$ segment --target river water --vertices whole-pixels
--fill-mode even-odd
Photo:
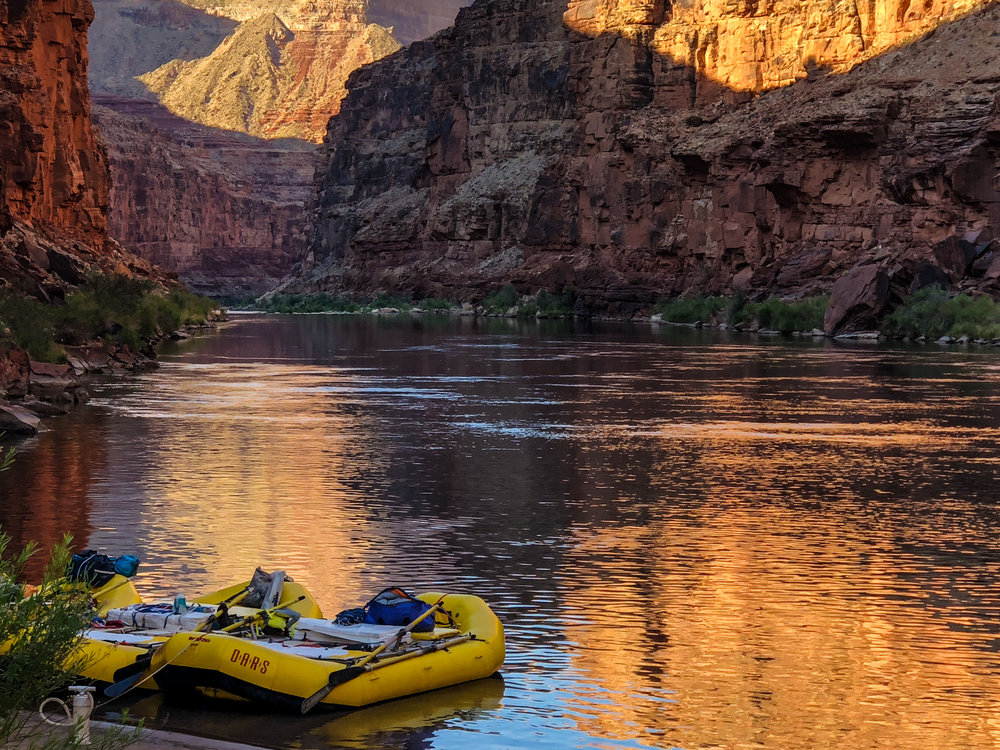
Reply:
[[[328,614],[362,603],[385,585],[473,592],[487,599],[506,625],[509,657],[499,678],[356,711],[299,718],[165,704],[155,695],[130,702],[147,724],[277,748],[766,748],[770,750],[1000,748],[1000,356],[991,350],[906,349],[607,324],[478,321],[445,317],[249,316],[164,352],[159,371],[95,384],[93,402],[20,446],[18,464],[4,476],[0,524],[18,543],[30,538],[49,543],[68,530],[83,545],[141,556],[137,586],[148,597],[193,594],[247,578],[255,567],[281,568],[310,588]]]

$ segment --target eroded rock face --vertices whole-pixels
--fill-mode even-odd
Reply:
[[[94,12],[89,0],[21,0],[0,4],[0,280],[43,299],[59,298],[69,286],[79,283],[88,269],[164,279],[156,270],[124,250],[108,237],[106,215],[110,182],[106,156],[92,126],[87,79],[87,29]]]
[[[9,217],[31,225],[56,227],[74,239],[100,250],[107,239],[105,210],[109,186],[107,163],[92,128],[87,80],[87,28],[94,16],[90,0],[16,0],[0,4],[0,163],[2,171],[2,202]]]
[[[1000,265],[994,262],[991,230],[1000,204],[996,189],[1000,56],[991,34],[1000,27],[997,8],[991,2],[967,18],[946,22],[973,4],[962,0],[916,4],[817,2],[576,2],[493,0],[463,10],[455,27],[355,74],[340,116],[331,120],[324,170],[318,171],[316,231],[301,272],[284,288],[406,292],[474,300],[508,282],[525,292],[575,287],[580,310],[632,314],[660,296],[698,292],[803,295],[830,290],[837,279],[860,263],[876,263],[902,291],[935,274],[964,289],[994,289]],[[697,31],[699,41],[710,25],[712,43],[694,45],[694,65],[678,64],[665,41]],[[775,46],[794,23],[802,30],[801,43],[783,56]],[[942,22],[933,35],[886,53],[885,45]],[[726,67],[739,40],[760,38],[740,64]],[[753,92],[788,83],[749,101],[745,81]],[[855,324],[834,320],[831,331]]]
[[[304,204],[311,193],[315,151],[311,143],[289,141],[273,142],[199,126],[170,114],[156,103],[104,96],[96,97],[95,118],[108,149],[115,180],[111,194],[110,229],[114,237],[149,261],[173,271],[195,292],[227,296],[259,295],[273,287],[291,268],[303,251],[306,232]]]
[[[606,33],[641,39],[657,57],[650,66],[659,104],[674,106],[707,103],[722,98],[733,101],[746,100],[746,94],[786,86],[821,71],[843,73],[860,63],[983,5],[979,0],[805,0],[572,0],[563,16],[568,27],[591,37]]]

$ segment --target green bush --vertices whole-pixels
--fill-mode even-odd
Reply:
[[[39,590],[46,593],[24,596],[24,571],[29,560],[38,550],[37,545],[30,544],[20,552],[10,550],[10,537],[0,532],[0,644],[4,648],[3,667],[0,671],[0,746],[52,750],[82,749],[107,750],[124,747],[138,739],[138,731],[121,726],[114,730],[95,732],[88,746],[80,738],[36,724],[34,720],[39,705],[50,694],[70,684],[85,666],[77,650],[78,638],[89,625],[93,615],[90,593],[86,589],[61,585],[70,556],[70,536],[54,546]]]
[[[151,282],[119,276],[95,275],[88,277],[82,285],[66,297],[64,304],[45,304],[33,298],[10,292],[0,295],[0,322],[9,329],[11,338],[34,359],[40,361],[65,361],[64,345],[75,345],[98,339],[125,344],[136,351],[156,337],[185,325],[203,323],[215,308],[215,303],[179,288],[165,292]]]
[[[65,352],[55,342],[54,308],[33,298],[21,296],[13,293],[7,293],[0,296],[0,321],[3,327],[10,330],[10,336],[17,346],[27,351],[33,360],[56,362],[65,360]]]
[[[413,306],[411,299],[391,295],[383,293],[371,300],[367,307],[372,309],[387,308],[394,308],[403,311],[411,310]]]
[[[710,296],[698,296],[687,298],[662,299],[653,310],[667,322],[685,324],[723,322],[730,326],[737,326],[756,321],[761,328],[777,330],[784,333],[822,328],[824,315],[829,302],[829,296],[820,296],[798,300],[782,300],[774,296],[760,303],[749,302],[741,291],[732,297]]]
[[[433,311],[446,311],[454,309],[457,306],[452,302],[448,300],[439,298],[427,298],[429,299],[420,300],[417,306],[424,310]]]
[[[655,310],[666,322],[685,324],[709,323],[721,311],[727,308],[727,301],[724,297],[699,295],[695,297],[667,299],[661,301],[656,305]]]
[[[324,293],[306,295],[277,295],[260,301],[256,307],[264,312],[285,313],[310,313],[333,312],[354,313],[358,312],[363,308],[357,302],[346,296],[341,296]]]
[[[537,315],[548,318],[563,318],[572,316],[576,301],[576,290],[571,287],[565,287],[560,295],[556,295],[542,289],[536,296]]]
[[[482,303],[482,307],[489,313],[505,313],[513,307],[517,306],[520,300],[520,295],[514,286],[508,284],[497,291],[487,296]]]
[[[781,300],[773,296],[761,303],[752,303],[748,305],[750,313],[761,328],[775,330],[786,333],[823,328],[824,316],[829,303],[829,296],[825,295],[801,300]]]
[[[1000,306],[991,298],[984,296],[973,297],[962,293],[952,298],[947,290],[936,285],[918,290],[908,297],[884,319],[882,331],[885,335],[896,338],[918,338],[922,336],[933,339],[948,335],[956,338],[966,336],[975,339],[989,339],[1000,338]]]

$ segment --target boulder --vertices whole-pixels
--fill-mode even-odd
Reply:
[[[0,389],[10,398],[21,398],[27,395],[30,378],[30,363],[27,353],[23,350],[16,347],[12,342],[0,342]]]
[[[37,362],[32,361],[31,366],[31,380],[29,386],[29,393],[41,400],[52,401],[75,388],[78,384],[72,366]]]
[[[889,299],[890,279],[888,273],[874,264],[856,266],[834,283],[829,304],[824,319],[824,330],[829,335],[834,335],[878,328],[879,322],[888,305]]]
[[[0,402],[0,432],[26,434],[36,434],[38,430],[40,419],[28,409],[5,402]]]

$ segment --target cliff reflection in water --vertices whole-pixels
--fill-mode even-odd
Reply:
[[[313,590],[328,613],[360,604],[384,585],[479,592],[507,624],[509,655],[502,694],[465,711],[457,696],[429,695],[431,721],[414,725],[364,711],[346,723],[322,716],[303,730],[220,717],[229,738],[275,747],[325,747],[331,740],[359,747],[601,747],[866,748],[991,747],[1000,745],[1000,596],[1000,482],[1000,359],[992,352],[856,348],[677,331],[485,322],[304,316],[252,318],[166,354],[160,371],[99,388],[93,408],[68,418],[76,442],[103,462],[78,475],[86,517],[72,522],[92,546],[138,553],[145,562],[138,583],[147,594],[193,593],[249,574],[254,566],[283,567]],[[57,476],[14,475],[40,514],[62,506],[45,504]],[[150,720],[181,728],[205,723],[204,713],[151,709]],[[41,436],[21,459],[28,464],[51,436]]]
[[[67,419],[58,425],[60,429],[42,433],[26,441],[4,440],[3,451],[12,444],[17,450],[13,467],[0,475],[0,531],[11,537],[12,549],[20,550],[30,541],[37,542],[42,548],[29,564],[28,574],[34,579],[40,577],[46,561],[48,549],[69,533],[75,536],[77,545],[87,540],[93,532],[90,489],[105,473],[107,466],[106,445],[101,437],[102,421],[98,419]]]

